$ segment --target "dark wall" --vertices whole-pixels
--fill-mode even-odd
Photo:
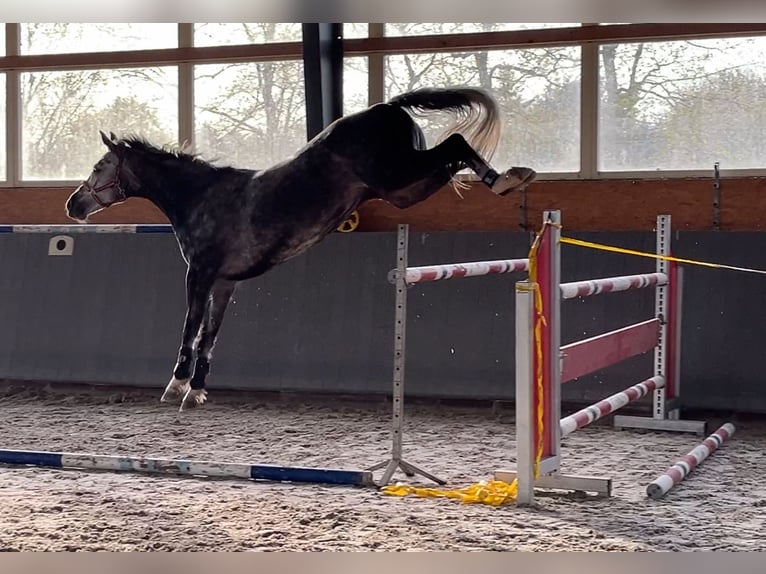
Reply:
[[[0,378],[126,384],[164,388],[174,364],[184,313],[184,266],[172,235],[75,235],[74,256],[48,256],[46,235],[0,235],[0,257],[4,263],[0,284]],[[240,285],[221,332],[210,378],[210,387],[229,388],[390,393],[395,295],[385,276],[395,264],[395,233],[361,233],[331,236],[305,256],[295,259],[263,276]],[[512,399],[514,362],[513,285],[523,274],[444,281],[409,288],[406,387],[409,393],[431,396]],[[682,375],[684,401],[688,406],[766,412],[766,396],[761,389],[761,357],[766,319],[763,303],[766,276],[696,267],[686,267]],[[410,265],[526,256],[530,236],[520,233],[411,233]],[[654,309],[654,292],[645,290],[563,302],[563,344],[651,317]],[[685,232],[673,235],[675,252],[682,256],[766,269],[766,234]],[[654,261],[567,246],[563,246],[563,281],[654,271]],[[651,375],[651,355],[631,360],[565,386],[564,399],[595,401]],[[572,233],[569,235],[653,252],[654,233]]]

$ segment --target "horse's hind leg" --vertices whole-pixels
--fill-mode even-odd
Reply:
[[[206,378],[209,373],[213,350],[219,330],[223,321],[227,307],[236,286],[236,282],[225,280],[218,280],[214,285],[209,299],[196,350],[196,361],[190,381],[190,386],[183,398],[180,410],[195,407],[203,404],[206,399]]]
[[[532,168],[515,166],[500,174],[469,145],[463,136],[459,134],[452,134],[444,143],[450,141],[449,153],[477,174],[483,183],[489,187],[495,194],[503,196],[512,191],[521,191],[536,178],[536,173]]]
[[[380,190],[380,196],[400,208],[406,208],[428,198],[444,186],[462,169],[467,167],[473,170],[491,190],[500,196],[514,190],[521,190],[534,180],[536,173],[529,167],[513,167],[501,175],[473,149],[461,134],[453,134],[444,141],[428,150],[413,150],[397,158],[397,170],[389,170],[377,176],[377,186]]]

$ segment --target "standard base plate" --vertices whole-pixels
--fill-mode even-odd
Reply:
[[[656,419],[649,417],[644,417],[620,415],[615,415],[613,419],[613,426],[617,429],[640,429],[692,433],[701,436],[706,436],[708,425],[706,421],[683,420],[671,419]]]
[[[593,477],[556,474],[542,475],[535,481],[535,488],[572,491],[578,491],[596,494],[601,497],[607,497],[611,496],[612,486],[612,479],[607,477]],[[516,470],[497,470],[494,475],[496,480],[507,482],[511,482],[516,479]]]

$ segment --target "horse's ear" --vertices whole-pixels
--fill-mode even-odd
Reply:
[[[116,146],[115,142],[106,135],[103,131],[99,130],[100,135],[103,142],[109,149],[110,151],[114,151]]]
[[[117,138],[115,134],[113,134],[115,133],[110,131],[110,137],[113,142],[116,142],[117,140]]]

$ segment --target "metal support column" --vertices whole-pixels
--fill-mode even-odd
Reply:
[[[704,435],[707,431],[707,421],[680,420],[679,408],[681,333],[682,283],[682,274],[680,269],[674,269],[671,273],[671,263],[663,259],[657,259],[656,272],[667,274],[671,281],[666,285],[657,287],[655,297],[655,315],[661,322],[660,338],[654,354],[654,375],[663,377],[670,382],[668,387],[655,390],[653,396],[652,417],[645,417],[622,415],[615,415],[613,421],[614,427],[619,429],[630,428],[693,433],[699,435]],[[656,254],[664,256],[671,256],[671,215],[659,215],[657,219],[656,240]]]
[[[303,23],[303,55],[306,101],[307,136],[309,140],[313,138],[332,122],[343,115],[343,46],[342,23]]]
[[[404,460],[402,454],[402,442],[404,407],[404,384],[406,337],[406,320],[407,288],[406,275],[408,264],[408,244],[409,226],[401,223],[398,227],[397,242],[397,264],[395,285],[396,291],[394,353],[393,386],[393,395],[392,400],[393,408],[392,443],[391,459],[374,465],[366,470],[374,471],[386,467],[378,485],[383,486],[389,483],[395,471],[399,468],[409,477],[420,475],[442,485],[447,482]]]

